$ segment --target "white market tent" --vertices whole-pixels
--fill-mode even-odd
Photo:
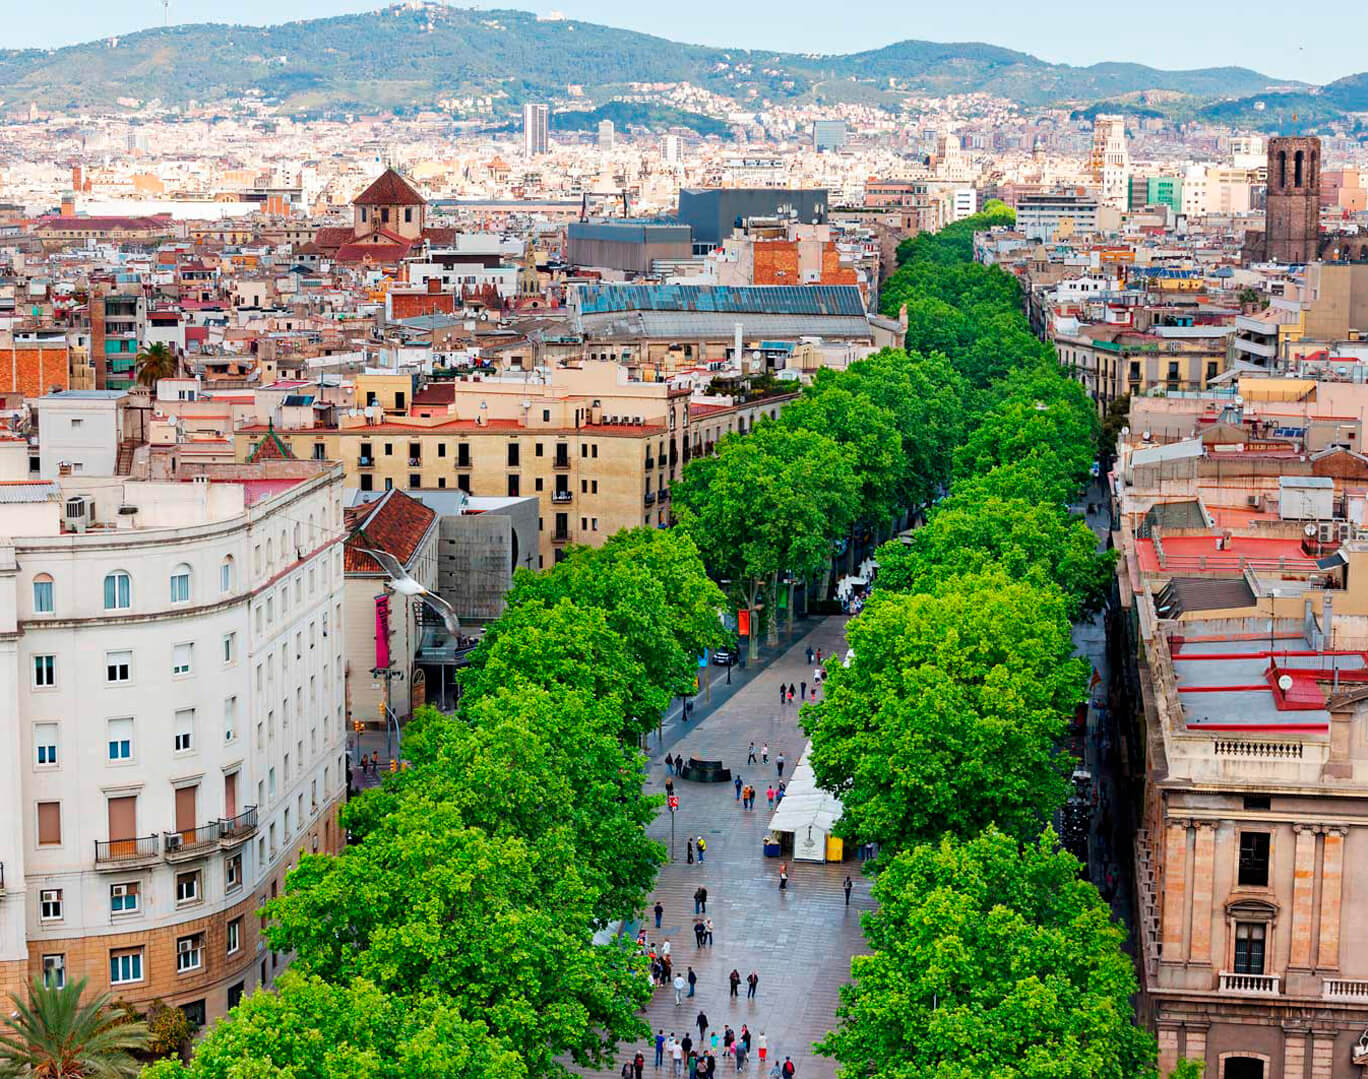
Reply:
[[[842,815],[843,808],[839,798],[817,787],[808,759],[811,746],[809,741],[785,790],[785,794],[770,822],[769,829],[772,834],[790,833],[793,837],[794,860],[826,861],[826,837]]]

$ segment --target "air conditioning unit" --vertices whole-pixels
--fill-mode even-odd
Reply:
[[[42,890],[40,893],[40,902],[44,904],[53,903],[57,903],[60,899],[60,890]]]
[[[166,849],[169,851],[175,851],[180,849],[182,845],[182,836],[178,833],[171,833],[166,835]]]
[[[79,495],[67,498],[64,508],[64,518],[67,528],[76,532],[84,532],[93,523],[94,503],[90,496]]]
[[[127,884],[111,885],[111,898],[125,898],[129,892]]]
[[[196,950],[194,938],[185,938],[177,941],[177,949],[179,954],[191,954]]]

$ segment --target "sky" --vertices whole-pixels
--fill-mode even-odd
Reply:
[[[912,3],[904,0],[758,0],[692,0],[685,4],[644,3],[640,0],[515,0],[511,2],[453,6],[516,7],[653,33],[671,39],[709,45],[761,48],[798,52],[853,52],[909,38],[943,41],[983,41],[1012,48],[1055,62],[1086,64],[1102,61],[1132,61],[1165,68],[1243,66],[1278,78],[1320,83],[1368,69],[1362,43],[1368,33],[1368,6],[1354,0],[1329,0],[1311,9],[1281,0],[1152,0],[1141,8],[1122,4],[1092,5],[1076,0],[979,0],[974,4]],[[161,0],[65,0],[58,15],[42,4],[0,0],[0,47],[53,47],[161,25]],[[261,24],[376,9],[376,0],[282,0],[169,0],[171,22],[231,21]],[[1307,11],[1306,29],[1285,30],[1287,12]]]

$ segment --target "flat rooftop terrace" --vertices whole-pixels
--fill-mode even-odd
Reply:
[[[1315,650],[1302,635],[1253,638],[1243,637],[1188,639],[1176,635],[1170,641],[1174,672],[1186,727],[1190,731],[1238,731],[1260,733],[1327,733],[1329,728],[1328,694],[1338,685],[1368,682],[1368,652]]]

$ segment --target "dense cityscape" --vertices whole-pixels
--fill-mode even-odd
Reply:
[[[0,50],[0,746],[0,1076],[198,1079],[602,1076],[795,1079],[1359,1079],[1368,1065],[1368,75],[1309,83],[1232,66],[1173,71],[1125,61],[1073,67],[993,44],[913,42],[832,55],[690,45],[550,13],[464,9],[417,0],[370,12],[262,26],[164,22],[114,37],[67,27],[76,44]]]

